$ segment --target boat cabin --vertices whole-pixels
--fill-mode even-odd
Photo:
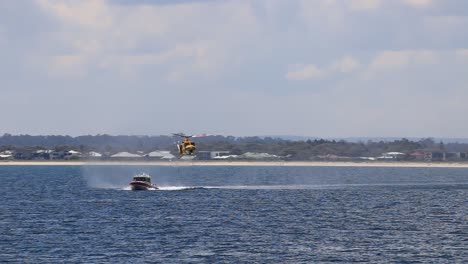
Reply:
[[[133,177],[133,181],[137,181],[151,183],[151,177],[147,175],[138,175]]]

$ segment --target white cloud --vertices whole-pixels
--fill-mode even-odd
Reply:
[[[356,10],[370,10],[379,8],[382,5],[381,0],[350,0],[349,2],[351,9]]]
[[[337,11],[339,8],[342,11],[371,10],[377,9],[382,6],[382,0],[349,0],[345,1],[337,0],[316,0],[318,1],[300,0],[301,8],[314,9],[322,11],[326,10],[328,11],[333,10]]]
[[[85,27],[89,29],[105,29],[110,27],[113,22],[112,16],[110,13],[109,6],[105,0],[81,1],[68,1],[46,0],[37,0],[38,5],[45,10],[65,22]]]
[[[468,49],[457,49],[455,53],[457,61],[458,60],[464,62],[468,62]]]
[[[436,64],[439,60],[439,56],[436,51],[428,50],[399,50],[397,51],[384,51],[374,57],[370,63],[367,70],[366,75],[371,75],[377,72],[388,71],[396,71],[401,70],[406,68],[410,65],[423,65]]]
[[[77,55],[64,55],[60,56],[56,56],[52,57],[51,61],[48,67],[49,74],[58,76],[67,77],[81,77],[86,74],[83,70],[86,60],[83,56]]]
[[[325,0],[319,1],[299,0],[300,7],[299,12],[299,16],[303,21],[306,26],[312,31],[325,31],[334,32],[341,31],[345,22],[346,9],[336,1],[329,1]]]
[[[320,69],[315,65],[311,64],[307,65],[293,65],[286,75],[286,79],[291,80],[305,80],[316,79],[320,79],[325,77],[327,73],[324,71]]]
[[[433,50],[398,50],[396,51],[383,51],[376,55],[369,63],[365,70],[361,73],[361,78],[368,80],[377,76],[378,74],[392,72],[398,72],[403,70],[407,70],[411,67],[417,67],[425,65],[434,65],[438,64],[441,60],[441,56],[440,52]]]
[[[352,72],[356,70],[360,67],[360,65],[359,61],[355,58],[351,56],[346,56],[339,61],[332,64],[331,69],[331,70],[336,71],[338,71],[344,73],[348,73]]]
[[[289,67],[290,68],[286,74],[286,79],[291,80],[304,80],[321,79],[325,78],[332,77],[337,74],[348,74],[355,71],[360,68],[360,62],[355,58],[351,56],[346,56],[341,59],[331,63],[330,66],[322,68],[322,69],[317,66],[313,64],[303,65],[305,64],[296,64]]]
[[[439,52],[432,50],[415,50],[417,51],[412,51],[411,54],[413,61],[415,64],[424,65],[436,64],[440,62],[440,57]]]
[[[373,70],[389,70],[400,69],[408,65],[410,60],[409,59],[410,54],[406,51],[384,51],[375,57],[371,63],[369,67]]]
[[[249,2],[228,1],[215,3],[211,2],[185,3],[174,5],[115,5],[110,2],[101,0],[93,1],[67,1],[37,0],[40,7],[47,13],[60,21],[60,30],[54,33],[55,40],[68,54],[59,54],[54,50],[50,50],[48,55],[54,58],[62,56],[72,56],[79,57],[88,63],[76,63],[73,70],[80,66],[83,67],[82,72],[98,69],[106,69],[115,70],[135,77],[141,68],[153,65],[168,64],[165,71],[166,77],[172,80],[174,75],[187,77],[191,74],[213,77],[227,64],[232,61],[233,52],[245,42],[258,38],[259,25]],[[54,61],[50,67],[56,72],[60,70],[64,71],[63,76],[72,67],[58,67]],[[161,67],[158,71],[164,71]]]
[[[451,29],[461,30],[467,27],[468,25],[468,17],[466,16],[450,15],[439,15],[437,16],[425,16],[423,21],[425,22],[426,26],[433,30],[434,33],[437,34],[446,33],[443,31],[449,31],[452,33],[455,33],[450,31]]]
[[[428,7],[429,6],[433,4],[432,0],[403,0],[403,4],[404,3],[413,7],[420,8]]]
[[[466,9],[454,7],[444,1],[298,0],[260,0],[176,1],[162,5],[152,1],[97,1],[55,1],[37,0],[37,6],[31,1],[0,1],[0,53],[3,61],[0,74],[4,83],[1,92],[7,95],[0,98],[7,108],[15,107],[14,102],[22,102],[25,94],[32,99],[21,109],[22,115],[15,113],[4,125],[25,132],[37,131],[39,116],[50,111],[55,117],[40,126],[61,133],[111,132],[116,133],[158,133],[163,129],[184,129],[178,120],[187,116],[184,109],[174,109],[174,103],[184,96],[196,100],[195,117],[189,127],[198,130],[222,128],[225,132],[241,134],[284,132],[285,126],[292,133],[315,135],[381,135],[389,132],[397,134],[414,125],[414,118],[406,114],[421,111],[417,101],[438,105],[441,109],[437,117],[425,116],[424,124],[414,129],[413,134],[426,133],[426,124],[432,123],[432,128],[440,127],[440,118],[454,114],[462,118],[467,106],[464,102],[467,79],[464,66],[468,59],[466,47],[468,22]],[[35,103],[54,98],[76,99],[81,93],[92,108],[79,109],[75,119],[53,110],[63,106],[51,101],[46,110]],[[226,122],[238,119],[239,112],[257,113],[248,117],[250,126],[242,126],[237,122]],[[307,80],[318,80],[313,91],[301,88],[308,86]],[[74,125],[57,125],[56,117],[60,120],[75,120]],[[279,120],[282,127],[264,119],[266,115]],[[310,116],[315,126],[300,119],[304,114]],[[231,98],[227,104],[222,100],[213,100],[214,96]],[[375,126],[375,120],[384,120],[387,126]],[[457,108],[444,102],[453,102],[458,99]],[[319,115],[324,109],[331,109],[327,115]],[[284,105],[276,110],[267,105]],[[101,109],[116,109],[109,113]],[[37,82],[45,89],[37,89]],[[268,115],[268,111],[275,111],[275,115]],[[148,118],[156,121],[147,124]],[[65,82],[69,89],[62,89]],[[361,79],[367,74],[370,79]],[[395,104],[399,110],[395,115]]]

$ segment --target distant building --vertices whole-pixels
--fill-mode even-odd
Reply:
[[[14,152],[14,159],[21,160],[28,160],[32,159],[34,150],[25,149],[21,149],[23,150],[18,150]]]
[[[71,150],[64,152],[64,159],[68,160],[73,159],[77,159],[81,158],[82,154],[80,152],[72,150]]]
[[[55,151],[53,150],[37,150],[33,152],[32,151],[31,159],[38,160],[50,160],[51,158],[51,154]]]
[[[251,152],[247,152],[243,154],[238,156],[237,158],[239,159],[256,160],[279,160],[280,158],[279,156],[266,153],[259,153]]]
[[[429,152],[425,152],[424,159],[424,160],[429,161],[446,161],[445,152],[437,151],[431,151]]]
[[[148,153],[145,155],[143,156],[147,159],[152,160],[171,160],[175,158],[175,156],[168,151],[155,151]]]
[[[6,150],[2,152],[0,152],[0,154],[5,155],[13,155],[14,153],[15,152],[10,150]]]
[[[406,153],[398,152],[385,152],[387,153],[382,153],[382,156],[376,158],[379,160],[400,160],[404,159],[407,155]]]
[[[97,152],[92,151],[90,152],[89,152],[87,156],[90,157],[94,157],[99,158],[103,156],[102,154]]]
[[[343,161],[352,159],[351,158],[351,157],[344,156],[340,156],[332,154],[329,154],[325,155],[321,155],[317,156],[318,159],[323,160],[339,161],[339,160]]]
[[[111,159],[123,160],[126,159],[140,159],[143,157],[140,155],[127,152],[120,152],[110,156]]]
[[[457,161],[462,160],[466,160],[467,158],[467,153],[463,152],[448,152],[446,153],[445,154],[445,160]]]
[[[0,160],[11,160],[13,159],[13,155],[9,154],[0,154]]]
[[[207,160],[218,159],[222,159],[222,157],[227,157],[230,152],[228,151],[198,151],[196,155],[198,160]]]
[[[51,153],[50,154],[50,159],[55,160],[57,160],[64,159],[65,153],[64,151],[55,151]]]
[[[103,157],[103,155],[102,154],[97,152],[92,151],[87,153],[86,154],[82,156],[87,159],[94,160],[102,159]]]
[[[416,151],[411,153],[410,152],[409,156],[411,159],[419,161],[423,161],[425,158],[425,153],[422,151]]]

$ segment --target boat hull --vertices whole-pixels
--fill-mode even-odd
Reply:
[[[137,181],[133,181],[129,184],[131,188],[131,190],[157,190],[158,188],[158,187],[152,184],[151,184],[144,182]]]

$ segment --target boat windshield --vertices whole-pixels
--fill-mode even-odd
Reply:
[[[137,181],[150,182],[150,178],[148,177],[134,177],[134,181]]]

